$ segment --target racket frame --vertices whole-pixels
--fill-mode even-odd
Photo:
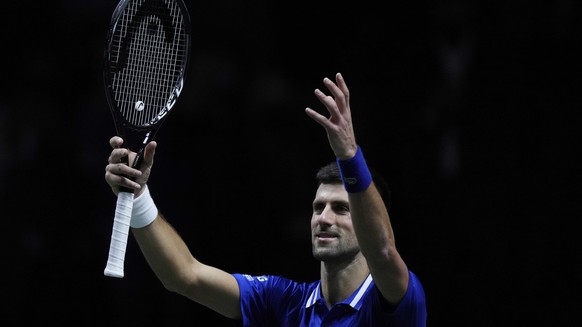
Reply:
[[[105,44],[103,67],[103,76],[108,104],[112,115],[117,135],[124,139],[124,147],[130,149],[135,145],[138,149],[131,167],[138,168],[142,161],[144,148],[155,136],[175,104],[182,91],[188,66],[188,61],[191,45],[191,23],[188,10],[182,0],[174,0],[170,1],[178,5],[182,16],[184,33],[183,66],[165,106],[159,110],[155,118],[148,123],[140,126],[128,121],[120,111],[117,105],[113,83],[113,75],[112,68],[114,64],[112,57],[113,39],[117,30],[119,21],[126,8],[133,0],[121,0],[113,13]],[[104,275],[112,277],[123,278],[125,255],[129,234],[134,195],[133,190],[125,187],[121,187],[117,199],[108,258]],[[122,162],[129,165],[128,158],[124,157]],[[160,0],[167,4],[167,0]]]

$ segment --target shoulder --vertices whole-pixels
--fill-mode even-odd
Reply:
[[[256,276],[245,274],[233,274],[239,285],[240,295],[240,303],[242,315],[242,320],[245,326],[297,326],[301,324],[299,320],[302,315],[296,313],[305,310],[305,304],[310,294],[319,284],[318,282],[308,283],[302,283],[294,281],[284,277],[268,275]]]
[[[424,288],[419,278],[411,271],[409,271],[409,284],[407,292],[407,296],[409,292],[410,293],[415,296],[418,300],[422,300],[424,302],[425,297],[425,293]]]
[[[369,285],[365,294],[360,301],[355,304],[362,314],[363,324],[372,325],[407,326],[422,327],[426,326],[426,304],[424,290],[420,281],[415,274],[409,271],[410,278],[406,292],[400,302],[394,305],[387,302],[380,292],[374,282]]]
[[[319,282],[297,282],[282,276],[268,275],[257,275],[257,276],[246,274],[238,274],[233,274],[241,290],[241,296],[243,292],[260,292],[279,293],[290,292],[292,293],[309,291],[316,287]]]
[[[402,300],[396,306],[392,307],[392,314],[401,317],[409,317],[407,318],[421,323],[426,321],[426,298],[424,288],[420,280],[413,272],[409,271],[409,282],[407,290]]]

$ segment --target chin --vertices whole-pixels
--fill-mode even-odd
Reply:
[[[337,255],[330,249],[315,248],[312,252],[314,258],[320,261],[327,261],[332,259],[336,257]]]

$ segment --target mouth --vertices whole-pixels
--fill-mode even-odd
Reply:
[[[321,232],[314,235],[317,240],[324,241],[329,241],[337,238],[337,235],[332,233],[326,232]]]

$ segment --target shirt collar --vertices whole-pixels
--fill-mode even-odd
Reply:
[[[370,273],[362,285],[348,298],[342,302],[349,305],[356,310],[360,308],[362,304],[362,299],[365,293],[372,285],[373,279]],[[306,302],[305,307],[308,308],[312,306],[316,303],[321,300],[321,293],[320,288],[321,281],[319,281]]]

